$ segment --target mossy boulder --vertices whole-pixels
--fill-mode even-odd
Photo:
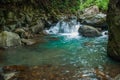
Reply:
[[[18,34],[12,32],[2,31],[0,34],[0,47],[5,47],[16,46],[21,45],[21,40]]]

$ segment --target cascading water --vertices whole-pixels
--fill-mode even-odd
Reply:
[[[72,19],[68,21],[63,20],[59,21],[55,26],[50,26],[52,27],[48,30],[45,31],[49,34],[56,34],[65,35],[69,35],[69,37],[73,38],[71,37],[75,37],[79,35],[78,30],[81,25],[78,21],[77,23],[77,19]]]
[[[82,25],[81,26],[80,22],[78,22],[76,18],[72,18],[74,19],[64,20],[66,19],[61,20],[55,25],[50,27],[50,29],[46,30],[45,31],[49,34],[53,34],[62,35],[66,36],[67,40],[69,38],[77,38],[81,37],[79,34],[78,30]],[[108,38],[108,34],[107,36],[108,31],[104,31],[100,33],[103,35],[101,36],[99,37],[101,38]]]

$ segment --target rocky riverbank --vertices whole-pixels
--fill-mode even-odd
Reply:
[[[74,18],[73,15],[68,14],[64,14],[64,18],[63,15],[62,15],[57,14],[55,15],[46,14],[44,11],[38,10],[36,7],[34,10],[33,6],[27,5],[21,5],[21,8],[18,8],[17,5],[11,5],[10,9],[8,11],[8,6],[6,6],[2,5],[0,8],[0,47],[9,47],[14,46],[27,45],[31,45],[35,44],[39,42],[40,41],[37,41],[43,37],[40,37],[48,34],[43,30],[51,28],[49,27],[53,25],[54,25],[59,21],[64,19],[64,21],[68,21],[73,18]],[[76,15],[79,22],[83,25],[88,25],[92,26],[86,29],[86,27],[83,27],[79,29],[80,34],[86,37],[92,37],[99,36],[100,34],[100,32],[98,31],[107,30],[106,19],[106,15],[100,12],[97,6],[92,6],[92,7],[85,9],[82,14],[79,14],[79,11],[77,14],[73,14]],[[36,37],[37,35],[37,39],[36,41]],[[39,39],[38,38],[39,35]],[[93,27],[95,28],[92,28]]]
[[[12,66],[6,66],[1,69],[2,71],[0,75],[0,79],[3,80],[79,80],[77,79],[84,80],[94,80],[92,79],[99,80],[118,80],[120,79],[119,74],[117,77],[116,75],[120,73],[120,69],[116,69],[114,68],[113,70],[109,70],[109,69],[106,65],[106,69],[103,71],[101,71],[101,70],[97,68],[87,69],[79,67],[65,66],[55,66],[49,65],[39,66],[35,66],[31,67],[23,66],[14,65]],[[110,71],[114,71],[113,72],[108,74],[106,73]],[[113,73],[114,72],[116,73]]]

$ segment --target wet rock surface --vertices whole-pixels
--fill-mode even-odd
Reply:
[[[101,33],[95,28],[91,26],[85,25],[82,26],[78,29],[80,30],[78,30],[81,35],[87,37],[97,37],[101,35]]]
[[[21,39],[22,42],[26,45],[32,45],[37,43],[37,40],[31,39]]]
[[[88,68],[90,69],[78,67],[66,66],[54,66],[50,65],[36,66],[29,67],[23,66],[13,65],[15,66],[7,66],[3,67],[3,72],[1,76],[1,80],[2,80],[3,76],[5,80],[114,80],[104,71],[99,70],[101,69],[95,68]],[[115,80],[119,80],[118,75],[117,79],[115,76]]]

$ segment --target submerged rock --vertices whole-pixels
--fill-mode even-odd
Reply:
[[[15,72],[20,71],[24,71],[28,69],[30,69],[26,66],[18,65],[13,65],[11,66],[5,66],[2,68],[4,73]]]
[[[4,79],[7,80],[14,80],[12,79],[16,74],[16,72],[12,72],[10,73],[4,74]],[[0,78],[0,80],[1,80],[1,79]]]
[[[56,37],[51,37],[47,39],[52,40],[54,40],[55,41],[60,39]]]
[[[84,42],[84,44],[83,42],[84,46],[89,46],[90,47],[94,45],[94,43],[90,42]]]
[[[103,71],[91,69],[75,68],[68,66],[70,67],[66,66],[58,66],[46,65],[42,65],[40,66],[26,67],[24,66],[6,66],[8,67],[6,68],[11,70],[12,68],[12,72],[3,73],[5,74],[7,79],[9,78],[9,80],[114,80],[110,78],[112,77],[108,78],[110,77],[103,72]],[[21,67],[22,67],[22,71],[21,68]],[[20,67],[20,71],[19,69]]]
[[[37,41],[33,39],[21,39],[22,42],[26,45],[32,45],[37,43]]]
[[[5,47],[16,46],[21,45],[21,40],[18,34],[11,32],[4,31],[0,33],[0,47]]]
[[[101,36],[101,33],[95,28],[91,26],[85,25],[82,26],[78,29],[80,30],[78,30],[81,35],[87,37],[94,37]]]
[[[15,78],[20,72],[25,71],[30,68],[26,67],[28,66],[17,65],[13,65],[11,66],[5,66],[1,69],[3,70],[1,77],[0,75],[0,80],[15,80],[17,79]],[[2,79],[2,78],[3,78],[4,79]]]

